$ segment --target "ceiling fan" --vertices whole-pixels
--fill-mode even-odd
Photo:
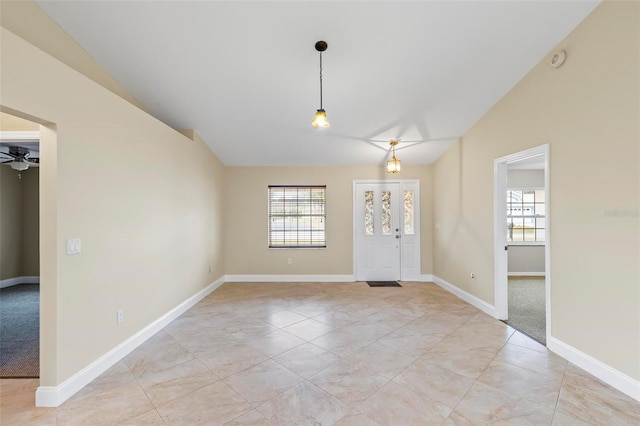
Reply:
[[[14,170],[21,171],[27,170],[30,167],[39,167],[39,158],[31,158],[31,150],[28,148],[20,146],[9,146],[9,152],[0,152],[0,163],[6,165],[10,165]]]

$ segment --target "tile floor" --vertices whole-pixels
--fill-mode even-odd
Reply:
[[[640,404],[558,357],[530,339],[430,283],[403,283],[403,288],[371,288],[363,283],[227,283],[125,358],[57,409],[33,408],[37,380],[0,380],[0,423],[4,425],[218,425],[406,425],[510,424],[515,425],[640,425]]]

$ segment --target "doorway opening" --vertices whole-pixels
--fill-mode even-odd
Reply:
[[[40,340],[40,259],[39,236],[39,158],[40,126],[36,123],[5,113],[0,113],[0,227],[1,231],[0,246],[0,262],[3,266],[0,272],[0,314],[2,318],[0,325],[0,339],[2,347],[0,354],[0,378],[37,378],[40,374],[39,352]]]
[[[494,160],[494,229],[495,289],[496,311],[500,319],[521,332],[546,346],[547,339],[550,334],[550,274],[549,255],[550,251],[549,230],[549,153],[548,144]]]
[[[353,223],[354,229],[354,270],[357,281],[405,281],[418,280],[420,276],[420,193],[418,180],[395,180],[393,181],[354,181]]]

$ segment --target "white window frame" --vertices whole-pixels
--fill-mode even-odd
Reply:
[[[326,185],[269,185],[267,189],[267,218],[268,222],[267,227],[267,243],[269,249],[324,249],[327,247],[326,228]],[[282,212],[284,213],[274,213],[274,207],[271,202],[275,200],[272,196],[272,189],[276,189],[303,190],[316,190],[321,189],[323,194],[321,213],[310,211],[307,213],[300,213],[298,210],[296,214]],[[304,229],[301,232],[309,232],[311,236],[315,232],[322,231],[323,238],[315,245],[312,237],[309,244],[301,244],[298,238],[297,243],[293,243],[294,239],[284,238],[284,243],[280,244],[275,244],[272,239],[272,225],[275,218],[294,218],[298,219],[303,218],[309,219],[312,223],[314,218],[320,218],[323,225],[321,230],[316,228]],[[289,232],[297,236],[301,231],[298,222],[295,229],[282,229],[283,235]],[[296,206],[299,206],[300,196],[290,199],[295,200]],[[312,210],[312,202],[308,207]]]
[[[545,215],[543,216],[530,215],[524,216],[513,216],[506,215],[507,220],[514,217],[521,218],[545,218],[545,236],[545,241],[507,241],[507,246],[544,246],[546,243],[546,239],[548,238],[546,225],[547,221],[547,216],[546,211],[547,207],[546,202],[546,192],[545,195]],[[546,189],[543,187],[529,187],[525,188],[519,187],[508,187],[506,191],[543,191]]]

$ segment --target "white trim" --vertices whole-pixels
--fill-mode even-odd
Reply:
[[[259,275],[225,275],[225,282],[355,282],[355,275]]]
[[[545,276],[545,272],[508,272],[508,276],[513,277],[532,276],[539,277],[543,277]]]
[[[547,342],[551,337],[552,308],[551,293],[551,213],[552,207],[550,204],[550,148],[549,144],[545,144],[544,146],[545,163],[544,167],[545,201],[545,286],[545,295],[546,335]]]
[[[508,247],[506,232],[507,217],[506,210],[507,201],[506,199],[508,166],[506,161],[494,160],[494,265],[494,297],[495,311],[498,319],[505,320],[508,318],[508,298],[507,287],[508,255],[505,251],[505,247]]]
[[[40,284],[40,276],[20,276],[22,277],[17,277],[0,280],[0,288],[4,288],[20,284]]]
[[[502,196],[506,196],[507,182],[506,174],[509,164],[536,156],[544,155],[544,183],[546,212],[545,217],[546,241],[544,242],[545,250],[545,295],[546,337],[548,342],[551,335],[551,283],[551,217],[550,194],[550,148],[548,143],[499,158],[494,160],[494,294],[496,318],[504,320],[508,319],[508,294],[507,279],[508,275],[504,247],[507,243],[504,228],[506,221],[506,208],[505,210]]]
[[[439,286],[453,294],[463,300],[481,310],[491,316],[497,318],[495,307],[475,296],[438,277],[434,275],[432,281]]]
[[[632,398],[640,402],[640,381],[633,378],[594,358],[550,335],[547,339],[547,348],[606,383]]]
[[[401,280],[408,281],[419,279],[421,270],[421,237],[422,227],[420,218],[421,216],[421,195],[420,180],[416,179],[401,180],[400,187],[400,195],[402,200],[404,200],[404,191],[413,190],[414,194],[414,234],[410,235],[406,235],[404,231],[404,227],[402,218],[404,217],[404,204],[401,200],[401,211],[399,214],[401,224],[398,228],[401,229],[400,235],[402,236],[401,243]],[[404,254],[407,246],[407,241],[413,240],[415,248],[413,255],[413,262],[415,266],[410,269],[406,266]]]
[[[36,392],[36,407],[57,407],[101,374],[119,361],[167,325],[199,302],[225,282],[223,276],[211,284],[186,300],[111,350],[74,375],[57,386],[39,386]]]

